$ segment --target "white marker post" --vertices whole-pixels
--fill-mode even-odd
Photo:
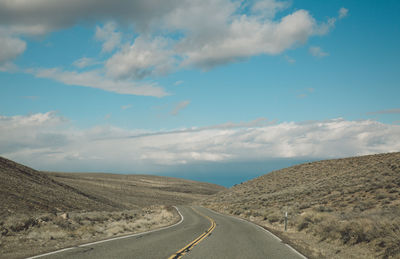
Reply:
[[[287,231],[287,225],[288,217],[288,213],[286,210],[284,220],[284,230]]]

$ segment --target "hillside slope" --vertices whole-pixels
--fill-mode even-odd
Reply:
[[[0,157],[0,216],[3,217],[18,214],[28,215],[40,212],[83,211],[104,211],[139,208],[154,205],[177,205],[191,202],[226,189],[218,185],[175,178],[145,175],[126,175],[91,173],[57,173],[41,172],[4,158]]]
[[[292,242],[298,247],[312,257],[343,258],[400,258],[400,153],[383,154],[323,161],[298,165],[267,174],[219,193],[204,202],[204,205],[223,212],[251,220],[269,228]],[[287,232],[283,232],[283,215],[287,210],[289,214],[289,228]]]
[[[71,186],[88,194],[105,200],[107,199],[111,200],[119,206],[128,208],[149,206],[152,205],[172,205],[187,204],[199,199],[203,199],[227,188],[217,185],[176,178],[159,176],[145,175],[128,175],[97,173],[50,173],[46,172],[46,175],[58,182]]]
[[[101,199],[98,197],[92,196],[72,187],[54,180],[43,173],[1,157],[0,158],[0,217],[4,217],[16,214],[31,214],[37,212],[50,212],[80,210],[105,210],[118,209],[117,205],[108,200]]]

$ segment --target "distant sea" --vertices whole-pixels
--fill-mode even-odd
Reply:
[[[158,173],[157,175],[167,176],[212,183],[224,186],[229,188],[236,184],[239,184],[273,171],[285,168],[298,164],[316,161],[316,159],[311,160],[309,159],[276,159],[276,160],[244,162],[224,163],[206,163],[180,166],[173,171]]]
[[[271,172],[277,170],[289,167],[295,165],[320,160],[322,159],[311,159],[307,158],[299,159],[294,159],[287,158],[281,159],[234,162],[212,162],[191,164],[175,166],[161,166],[146,170],[147,171],[135,172],[129,171],[123,168],[119,169],[110,169],[104,168],[100,170],[97,168],[90,168],[88,169],[78,164],[74,167],[60,170],[66,172],[98,172],[122,174],[140,174],[166,176],[180,178],[197,181],[212,183],[224,186],[228,188],[241,183]],[[57,168],[46,168],[34,167],[39,170],[52,171],[61,171]],[[33,165],[28,165],[33,167]]]

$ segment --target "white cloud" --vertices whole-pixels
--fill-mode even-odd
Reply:
[[[276,13],[289,7],[290,3],[287,1],[266,0],[265,0],[260,0],[255,2],[251,9],[253,12],[267,18],[274,18]]]
[[[24,52],[26,48],[26,43],[18,38],[9,35],[3,34],[2,35],[0,31],[0,65],[4,65],[13,60],[18,56]]]
[[[348,9],[342,7],[338,12],[338,16],[336,17],[331,17],[327,19],[327,21],[322,23],[315,26],[314,31],[316,35],[324,35],[328,33],[332,28],[334,28],[337,21],[338,20],[340,20],[347,16],[348,12]]]
[[[44,148],[48,146],[53,147],[67,144],[66,143],[67,136],[62,134],[58,134],[59,127],[67,123],[67,120],[59,116],[54,112],[49,112],[45,113],[41,113],[24,116],[13,116],[9,117],[5,116],[0,116],[0,139],[1,153],[5,153],[17,151],[21,151],[27,149],[32,150],[36,150]]]
[[[58,116],[56,112],[52,111],[50,112],[33,114],[25,116],[18,115],[16,116],[0,116],[0,127],[6,127],[11,130],[26,127],[28,128],[40,126],[52,126],[67,121],[65,118]]]
[[[293,122],[286,122],[270,125],[263,118],[252,122],[228,123],[200,128],[181,129],[168,132],[152,132],[140,130],[129,130],[108,126],[100,126],[84,130],[78,129],[56,114],[51,112],[24,116],[0,116],[0,155],[19,161],[38,168],[64,170],[104,170],[116,172],[121,171],[132,172],[136,171],[149,172],[156,168],[165,168],[181,164],[189,164],[201,162],[227,162],[265,160],[276,158],[333,158],[387,152],[400,152],[400,125],[385,124],[370,120],[358,121],[347,121],[343,119],[297,123]]]
[[[321,49],[321,47],[317,46],[313,46],[309,47],[309,52],[312,56],[320,58],[324,57],[329,55],[330,54],[326,52]]]
[[[84,68],[99,64],[101,64],[101,62],[97,61],[96,60],[92,58],[83,57],[73,62],[73,65],[76,67],[80,68]]]
[[[86,72],[66,71],[56,68],[50,69],[40,69],[29,71],[37,77],[42,78],[52,79],[63,83],[68,85],[72,85],[88,87],[101,89],[107,91],[123,94],[138,95],[149,96],[162,97],[168,95],[165,91],[154,83],[143,83],[130,81],[112,80],[106,77],[102,76],[99,72],[94,70]]]
[[[276,22],[269,20],[260,20],[255,17],[244,15],[234,18],[231,23],[227,25],[227,29],[217,37],[210,42],[206,42],[200,46],[196,46],[185,42],[190,40],[185,40],[180,44],[184,44],[183,53],[186,58],[183,62],[183,65],[196,66],[207,69],[215,66],[239,60],[245,58],[261,54],[266,54],[273,55],[278,54],[298,44],[305,43],[310,36],[314,34],[314,30],[316,23],[307,11],[303,10],[299,10],[282,18],[280,21]]]
[[[120,45],[121,41],[121,37],[122,35],[121,33],[116,31],[117,27],[116,23],[114,22],[108,22],[102,27],[97,26],[96,29],[95,37],[96,39],[104,42],[102,48],[102,52],[110,52]]]
[[[317,24],[315,25],[314,30],[315,35],[321,35],[319,36],[326,35],[333,27],[334,29],[337,20],[338,19],[334,17],[332,18],[328,18],[326,22],[321,22],[323,23]]]
[[[176,70],[188,67],[195,67],[208,70],[216,66],[238,61],[257,55],[276,55],[305,43],[311,36],[327,34],[335,25],[336,21],[346,16],[349,10],[341,8],[337,17],[331,18],[322,23],[316,21],[307,10],[297,10],[277,19],[275,14],[289,7],[289,1],[261,0],[249,2],[230,0],[140,0],[135,1],[117,0],[111,3],[107,0],[65,1],[42,0],[38,1],[20,0],[17,1],[0,1],[0,31],[5,31],[9,42],[14,41],[13,47],[0,53],[0,62],[11,61],[25,50],[25,43],[17,37],[31,35],[40,35],[81,23],[93,24],[100,23],[104,25],[96,27],[95,38],[104,42],[101,52],[114,54],[105,62],[104,70],[107,76],[108,83],[119,85],[119,80],[124,79],[139,80],[161,76]],[[135,28],[127,38],[135,37],[134,42],[122,42],[122,35],[117,27],[122,24],[127,28]],[[74,65],[82,68],[89,65],[88,60],[81,60]],[[112,87],[106,87],[111,91]]]
[[[141,79],[151,76],[156,76],[164,74],[171,70],[173,65],[174,59],[172,58],[173,52],[167,48],[168,46],[168,40],[164,38],[158,37],[154,39],[147,39],[142,37],[138,37],[131,46],[125,46],[122,50],[111,57],[106,63],[106,67],[108,75],[120,79],[122,78]]]
[[[190,103],[191,102],[187,100],[179,102],[176,106],[175,106],[171,112],[172,115],[178,115],[180,111],[181,111],[187,107]]]
[[[6,62],[2,64],[0,62],[0,71],[3,72],[15,72],[19,70],[17,66],[14,63],[10,62]]]
[[[179,80],[175,82],[174,85],[177,86],[182,84],[185,82],[183,80]]]
[[[347,16],[348,14],[348,9],[347,9],[343,7],[341,9],[340,7],[339,14],[338,18],[341,19]]]

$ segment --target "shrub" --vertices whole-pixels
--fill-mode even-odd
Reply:
[[[301,221],[298,225],[297,228],[298,231],[302,231],[304,229],[308,228],[310,224],[310,221],[306,220]]]
[[[339,231],[343,244],[347,244],[352,245],[364,242],[369,242],[376,238],[379,232],[375,224],[371,220],[367,219],[360,219],[356,221],[354,220],[347,222],[340,227]]]
[[[29,228],[38,224],[38,220],[34,218],[30,217],[29,218],[23,221],[24,222],[19,222],[15,224],[10,226],[10,230],[12,230],[14,232],[18,232],[26,230]]]
[[[268,217],[268,221],[271,223],[274,223],[280,221],[281,217],[276,214],[273,214]]]

